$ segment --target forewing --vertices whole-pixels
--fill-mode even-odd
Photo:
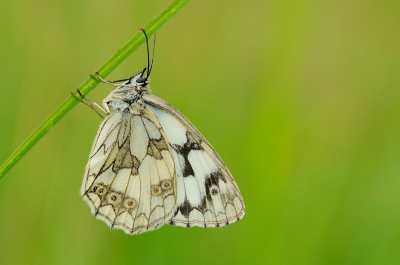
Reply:
[[[157,229],[170,220],[176,207],[177,194],[175,166],[172,153],[160,124],[151,111],[133,107],[131,112],[115,112],[107,117],[101,125],[93,145],[83,182],[81,189],[81,194],[95,216],[111,227],[121,229],[130,234],[138,234]]]
[[[203,227],[219,227],[236,222],[243,218],[245,211],[244,203],[238,187],[232,176],[222,160],[213,148],[194,126],[190,122],[186,117],[167,102],[153,95],[144,95],[143,98],[147,108],[151,110],[157,117],[165,133],[171,148],[176,168],[177,176],[178,197],[177,208],[169,224],[186,227],[196,226]]]

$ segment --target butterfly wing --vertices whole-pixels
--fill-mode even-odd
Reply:
[[[151,111],[137,107],[128,112],[115,112],[105,118],[100,127],[92,148],[81,189],[81,194],[95,216],[111,227],[120,229],[129,234],[138,234],[157,229],[170,220],[176,207],[177,194],[175,166],[172,153],[164,132],[158,120]]]
[[[174,160],[177,174],[177,186],[178,190],[177,199],[177,206],[173,216],[169,224],[186,227],[196,226],[203,227],[219,227],[236,222],[243,218],[245,211],[244,203],[238,187],[232,176],[222,160],[213,148],[194,126],[190,122],[185,116],[168,103],[162,99],[150,94],[147,94],[142,97],[147,109],[151,110],[158,119],[170,145]]]

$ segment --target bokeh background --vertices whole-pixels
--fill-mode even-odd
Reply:
[[[80,103],[17,164],[0,183],[0,264],[400,264],[400,1],[273,1],[193,1],[158,32],[154,66],[151,83],[152,91],[181,110],[213,145],[231,170],[245,199],[247,214],[241,222],[219,229],[185,228],[166,226],[159,230],[131,237],[118,230],[111,230],[102,222],[95,219],[78,194],[91,145],[101,120],[95,113]],[[0,4],[0,162],[4,161],[79,85],[171,1],[96,1],[2,0]],[[113,80],[129,77],[147,64],[144,45],[107,78]],[[101,84],[87,97],[99,103],[113,87]]]

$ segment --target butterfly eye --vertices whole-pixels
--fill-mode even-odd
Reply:
[[[147,78],[145,77],[139,77],[136,81],[137,85],[146,85],[147,83]]]

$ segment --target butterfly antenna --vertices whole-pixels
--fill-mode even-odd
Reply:
[[[153,39],[154,39],[153,42],[152,56],[150,72],[151,72],[154,62],[154,56],[155,48],[156,38],[156,34],[154,34]]]
[[[140,29],[145,37],[146,42],[147,54],[148,67],[147,68],[147,78],[149,77],[152,69],[154,58],[155,39],[155,34],[154,37],[154,41],[152,53],[152,59],[150,63],[150,59],[149,44],[148,37],[144,29]]]

